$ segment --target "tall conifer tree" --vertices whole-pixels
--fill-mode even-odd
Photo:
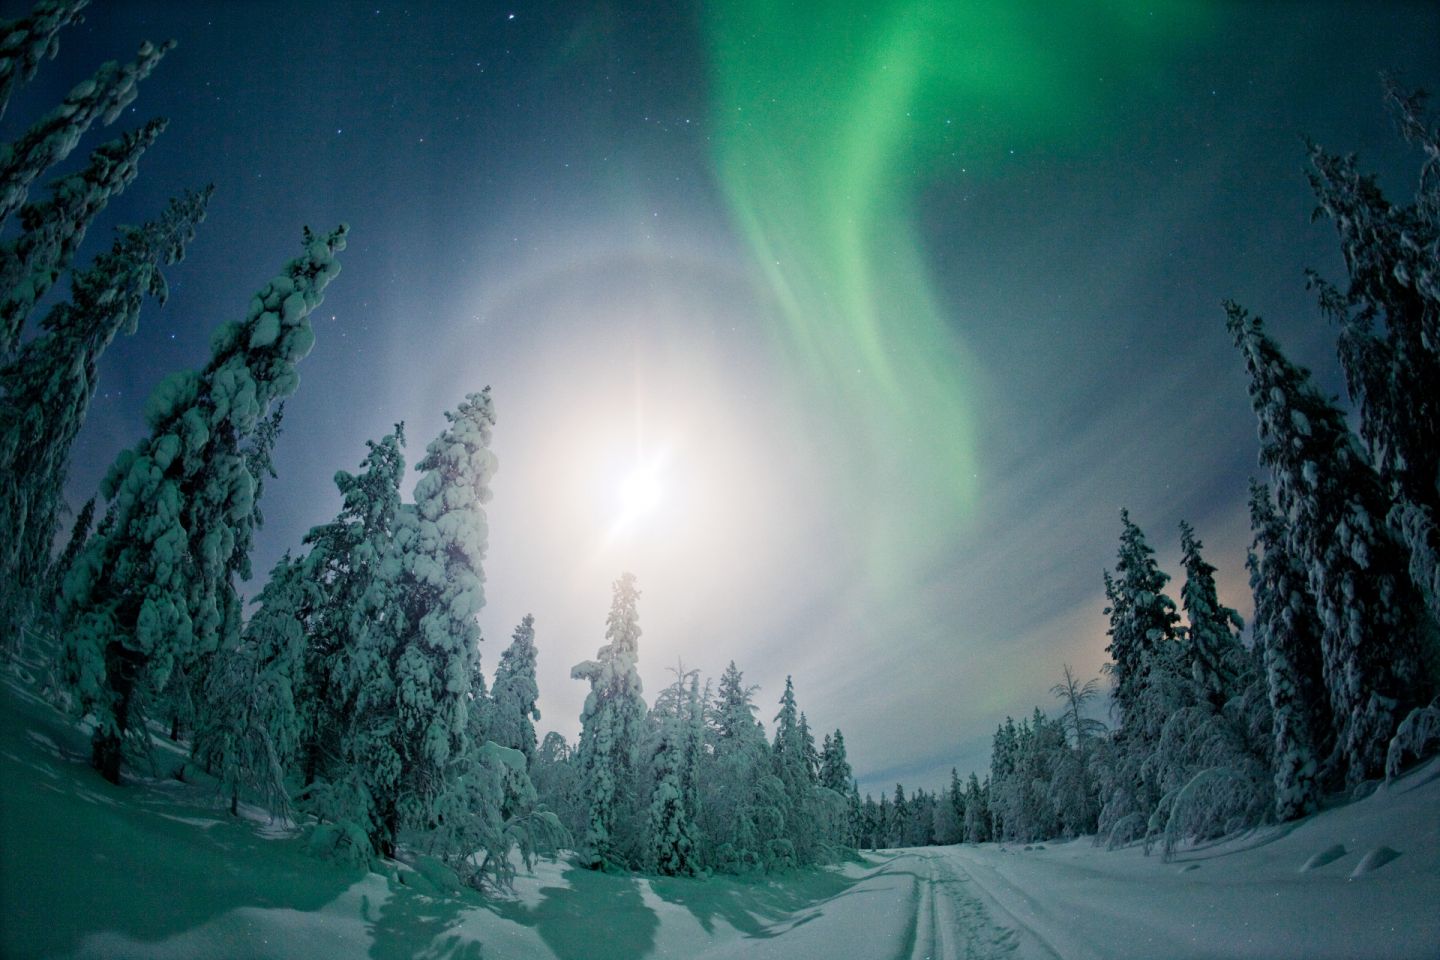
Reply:
[[[1389,503],[1380,480],[1351,434],[1341,411],[1312,386],[1308,371],[1291,364],[1263,328],[1261,321],[1233,303],[1227,303],[1228,327],[1244,358],[1251,382],[1249,392],[1258,421],[1262,463],[1271,469],[1279,509],[1287,521],[1287,549],[1304,569],[1317,605],[1324,673],[1348,784],[1382,774],[1386,745],[1401,717],[1429,698],[1433,685],[1422,659],[1423,604],[1408,576],[1406,553],[1385,523]]]
[[[1374,176],[1360,173],[1355,156],[1337,156],[1311,144],[1312,184],[1321,209],[1335,224],[1350,281],[1342,291],[1312,275],[1323,310],[1339,327],[1338,350],[1350,396],[1360,413],[1360,432],[1376,469],[1394,502],[1387,519],[1409,547],[1409,572],[1426,597],[1431,618],[1440,622],[1440,398],[1434,386],[1440,382],[1440,289],[1436,265],[1440,260],[1440,128],[1426,115],[1422,93],[1408,94],[1387,80],[1387,98],[1397,116],[1403,136],[1426,155],[1414,201],[1400,206],[1386,200]]]
[[[0,628],[8,633],[23,625],[48,564],[73,442],[84,423],[95,391],[98,360],[117,334],[134,332],[143,298],[153,295],[163,303],[167,293],[162,267],[179,261],[205,212],[209,189],[171,201],[162,217],[139,227],[122,227],[111,249],[97,257],[93,266],[71,278],[71,296],[48,311],[40,334],[25,344],[17,356],[0,370],[0,473],[14,479],[10,495],[0,499],[0,574],[6,582],[0,594]]]
[[[636,772],[642,724],[647,711],[638,670],[638,640],[641,634],[637,603],[639,594],[634,575],[626,572],[614,584],[612,606],[607,618],[606,644],[600,648],[596,659],[578,664],[571,669],[571,678],[589,681],[590,688],[581,717],[581,732],[578,756],[582,786],[587,812],[583,844],[586,863],[592,870],[626,866],[626,856],[616,835],[616,826],[624,808],[635,803]]]
[[[1268,487],[1251,479],[1249,506],[1254,539],[1247,561],[1254,604],[1253,641],[1263,660],[1272,718],[1273,743],[1272,764],[1275,786],[1275,814],[1282,821],[1306,815],[1316,810],[1323,779],[1322,765],[1335,738],[1323,680],[1322,630],[1304,569],[1297,564],[1289,551],[1286,529],[1272,502]]]
[[[0,20],[0,119],[4,116],[10,97],[16,89],[33,78],[41,59],[53,59],[58,51],[58,32],[65,27],[82,21],[82,9],[88,5],[89,0],[40,0],[28,15],[14,20]]]
[[[496,671],[492,694],[493,707],[489,720],[488,737],[501,745],[520,750],[530,762],[538,748],[534,722],[540,719],[538,686],[536,680],[536,657],[534,617],[527,614],[514,631],[511,644],[501,655]]]
[[[248,559],[236,554],[236,544],[245,543],[254,520],[255,477],[250,473],[245,445],[272,406],[299,386],[296,365],[314,345],[309,316],[340,267],[334,255],[345,247],[344,226],[323,237],[306,232],[303,252],[255,297],[244,320],[224,324],[212,340],[212,359],[199,371],[171,375],[152,394],[144,409],[153,434],[115,460],[101,489],[109,502],[104,523],[67,576],[62,601],[65,629],[63,652],[65,674],[80,706],[94,716],[93,761],[107,779],[119,781],[122,744],[147,696],[162,691],[174,672],[219,647],[223,636],[239,630],[239,602],[231,578]]]

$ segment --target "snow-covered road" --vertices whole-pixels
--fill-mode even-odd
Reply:
[[[933,859],[941,890],[947,877],[962,878],[963,896],[945,899],[937,888],[934,916],[969,897],[984,904],[992,927],[1015,929],[1018,956],[1061,957],[1067,960],[1208,960],[1222,958],[1321,960],[1432,960],[1440,956],[1440,772],[1438,760],[1369,797],[1296,823],[1259,830],[1224,842],[1182,852],[1168,862],[1137,847],[1107,853],[1086,839],[1057,844],[960,846],[913,852]],[[944,936],[937,938],[937,956],[951,956]]]

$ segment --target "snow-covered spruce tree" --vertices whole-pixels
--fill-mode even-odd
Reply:
[[[477,614],[484,601],[482,564],[487,542],[486,504],[496,463],[490,445],[495,416],[488,387],[445,415],[450,425],[427,447],[413,503],[393,514],[394,529],[351,625],[355,649],[341,660],[340,688],[355,691],[351,720],[343,733],[337,783],[316,787],[316,812],[333,821],[314,832],[311,845],[360,857],[393,856],[403,831],[411,831],[419,848],[445,860],[472,886],[507,885],[515,872],[509,856],[516,847],[526,864],[541,849],[564,838],[557,817],[539,809],[522,752],[477,738],[474,716],[486,697],[479,663]],[[375,483],[374,497],[356,497],[357,514],[372,508],[383,518],[392,484],[387,471],[398,459],[398,439],[371,446],[375,463],[350,489]]]
[[[872,795],[867,793],[860,805],[859,820],[856,845],[858,849],[874,850],[878,848],[876,823],[878,815],[878,807]]]
[[[1159,657],[1173,657],[1178,619],[1174,601],[1162,592],[1170,576],[1160,570],[1142,530],[1131,521],[1127,510],[1121,510],[1122,528],[1115,575],[1106,574],[1105,581],[1107,598],[1110,604],[1104,612],[1111,618],[1107,634],[1111,639],[1106,649],[1111,658],[1107,668],[1114,681],[1114,703],[1126,734],[1144,736],[1157,718],[1144,716],[1144,691]]]
[[[334,479],[343,503],[335,520],[312,528],[303,539],[311,548],[304,560],[305,576],[317,586],[318,598],[310,618],[298,702],[301,745],[296,758],[302,785],[335,778],[342,758],[342,732],[350,723],[358,694],[356,674],[349,666],[360,625],[367,619],[362,603],[376,577],[395,531],[395,519],[401,504],[400,485],[405,471],[403,423],[397,423],[393,431],[378,441],[367,441],[368,451],[357,474],[337,470]]]
[[[723,672],[710,714],[708,736],[712,748],[701,763],[705,800],[699,811],[707,866],[719,872],[743,874],[782,866],[785,861],[776,856],[791,849],[785,841],[787,796],[784,785],[774,772],[772,750],[755,715],[757,708],[752,699],[758,687],[744,684],[742,673],[732,661]]]
[[[732,741],[760,728],[755,715],[757,708],[753,701],[753,697],[759,686],[743,684],[743,674],[732,659],[723,673],[719,684],[713,712],[713,725],[716,738],[721,741]]]
[[[1273,505],[1268,487],[1251,479],[1249,506],[1254,539],[1247,561],[1254,604],[1253,634],[1255,647],[1263,661],[1272,719],[1273,745],[1272,758],[1275,792],[1275,815],[1281,822],[1314,813],[1324,781],[1323,764],[1335,742],[1335,730],[1324,685],[1320,624],[1304,570],[1288,551],[1286,526]]]
[[[510,646],[502,653],[496,669],[488,721],[488,738],[503,746],[520,750],[529,762],[533,760],[537,746],[534,722],[540,719],[536,673],[537,650],[535,646],[534,617],[528,613],[515,629]]]
[[[134,332],[144,297],[153,296],[163,303],[168,293],[161,267],[178,262],[204,215],[210,189],[172,200],[161,217],[140,227],[121,227],[111,249],[97,257],[92,266],[72,277],[70,298],[49,309],[40,333],[0,370],[0,474],[12,478],[9,496],[0,499],[0,575],[5,583],[0,595],[0,628],[9,636],[22,627],[41,587],[40,578],[48,567],[68,469],[70,447],[83,424],[96,388],[96,370],[99,358],[117,334]]]
[[[693,795],[698,785],[694,772],[699,762],[699,744],[694,736],[698,703],[697,674],[682,667],[674,668],[675,680],[658,698],[650,716],[658,727],[652,739],[654,783],[650,793],[649,824],[653,861],[656,870],[663,875],[694,875],[699,869],[697,826],[694,819],[698,798]]]
[[[780,710],[774,718],[775,730],[772,746],[773,763],[775,775],[783,785],[786,800],[782,811],[785,823],[785,844],[776,846],[775,857],[783,864],[799,864],[813,862],[817,837],[811,808],[812,778],[809,753],[813,750],[813,739],[809,750],[805,741],[807,731],[801,724],[791,676],[787,675],[785,688],[779,701]]]
[[[820,768],[819,781],[822,786],[838,793],[847,793],[850,789],[853,772],[848,760],[843,732],[837,728],[832,735],[826,734],[823,743],[820,758]]]
[[[952,768],[950,780],[938,793],[933,813],[933,832],[936,843],[940,845],[951,845],[962,841],[963,835],[964,789],[958,777],[958,769]]]
[[[1018,730],[1012,717],[1007,716],[1004,724],[999,724],[992,738],[992,745],[989,781],[993,788],[992,797],[994,801],[989,810],[991,830],[996,839],[1008,839],[1013,831],[1008,823],[1010,806],[1008,794],[1011,779],[1018,766]]]
[[[1394,206],[1385,198],[1373,176],[1360,174],[1355,156],[1339,157],[1311,144],[1311,182],[1322,211],[1336,226],[1350,281],[1342,292],[1312,274],[1322,309],[1339,327],[1338,350],[1350,396],[1360,414],[1360,434],[1393,502],[1387,519],[1409,548],[1409,572],[1425,596],[1431,618],[1440,622],[1440,397],[1433,386],[1440,381],[1440,195],[1440,128],[1425,114],[1423,93],[1406,93],[1387,80],[1386,93],[1405,139],[1422,150],[1424,159],[1414,203]]]
[[[1120,722],[1111,746],[1101,754],[1109,769],[1099,771],[1102,788],[1098,830],[1109,835],[1120,822],[1150,812],[1164,791],[1151,764],[1167,720],[1193,701],[1193,684],[1184,671],[1175,627],[1179,620],[1174,601],[1162,591],[1170,576],[1159,569],[1143,533],[1122,509],[1122,531],[1115,575],[1104,574],[1108,606],[1111,663],[1104,668],[1114,678],[1113,705]]]
[[[843,733],[837,728],[834,733],[825,735],[819,759],[817,784],[843,800],[845,814],[839,831],[829,839],[846,847],[855,847],[858,843],[861,816],[858,790],[853,780],[853,772],[848,759]]]
[[[93,526],[96,507],[96,497],[92,496],[84,503],[72,522],[70,535],[64,547],[47,571],[46,588],[49,596],[58,596],[64,576],[73,565],[88,540]]]
[[[875,805],[873,822],[872,826],[874,833],[872,849],[888,848],[891,844],[890,837],[890,829],[892,821],[889,798],[882,790],[879,802]]]
[[[580,795],[578,773],[571,748],[560,733],[551,730],[541,741],[530,767],[530,775],[537,792],[538,802],[547,809],[555,812],[561,823],[573,836],[583,834],[585,813]]]
[[[973,770],[969,776],[966,791],[964,829],[964,838],[966,843],[981,843],[991,839],[990,822],[987,791],[981,785],[977,775]]]
[[[205,678],[204,695],[208,706],[200,718],[193,743],[193,756],[219,779],[222,789],[229,795],[231,815],[237,814],[241,789],[254,792],[273,814],[286,815],[290,805],[284,776],[298,748],[300,729],[295,697],[306,644],[305,623],[317,597],[316,585],[306,574],[303,562],[286,555],[275,566],[259,597],[259,606],[236,643],[220,651]]]
[[[28,203],[20,210],[21,235],[0,245],[0,353],[9,354],[19,342],[25,322],[38,301],[48,292],[63,271],[68,270],[91,222],[100,211],[136,177],[139,158],[165,128],[166,120],[153,120],[140,129],[96,148],[86,169],[55,181],[47,200]]]
[[[992,811],[1000,814],[1004,838],[1029,842],[1059,835],[1061,829],[1057,809],[1053,801],[1053,777],[1057,762],[1067,752],[1063,727],[1056,721],[1050,721],[1037,706],[1032,715],[1015,728],[1011,772],[1002,780],[992,777]]]
[[[219,648],[193,658],[178,662],[162,696],[156,700],[156,707],[162,707],[169,719],[170,739],[178,742],[182,730],[193,730],[202,718],[205,704],[214,702],[214,698],[207,694],[208,674],[221,652],[237,641],[241,633],[238,604],[232,621],[223,629]],[[272,458],[273,446],[279,436],[284,406],[282,401],[276,404],[271,414],[257,423],[241,450],[244,468],[253,481],[249,522],[236,524],[230,574],[243,580],[251,579],[250,555],[254,530],[263,525],[263,515],[260,507],[266,478],[276,476]]]
[[[34,6],[29,14],[14,20],[0,20],[0,118],[2,118],[13,92],[34,77],[41,59],[53,59],[58,51],[58,33],[62,28],[81,22],[81,12],[90,0],[42,0]]]
[[[175,45],[170,41],[158,47],[147,42],[142,44],[134,60],[123,65],[113,61],[103,64],[92,77],[75,86],[62,103],[30,127],[14,142],[0,145],[0,228],[25,201],[30,187],[48,167],[65,159],[96,119],[108,125],[135,99],[139,82],[147,77],[157,63]]]
[[[886,846],[891,848],[905,846],[906,830],[910,815],[909,806],[902,784],[896,783],[894,791],[893,799],[889,812],[889,820],[886,841]]]
[[[299,386],[296,365],[313,347],[314,334],[307,318],[340,268],[334,255],[345,246],[345,226],[321,237],[305,232],[304,252],[254,298],[244,320],[225,323],[212,340],[212,358],[201,370],[171,375],[152,394],[144,410],[153,434],[116,458],[101,488],[108,502],[105,520],[66,578],[61,605],[65,626],[62,655],[65,674],[79,706],[94,717],[93,762],[107,779],[119,782],[122,742],[143,715],[144,700],[163,690],[174,672],[219,648],[223,635],[239,629],[239,602],[230,578],[246,559],[235,555],[236,544],[246,542],[254,516],[255,479],[247,466],[245,444],[272,406]]]
[[[96,497],[92,496],[81,508],[72,522],[70,535],[59,555],[48,565],[38,587],[0,599],[0,603],[20,603],[23,614],[10,607],[6,614],[13,622],[28,623],[31,631],[42,637],[54,637],[59,635],[59,621],[53,600],[59,596],[65,575],[74,564],[90,535],[93,526],[96,507]],[[11,642],[22,645],[24,628],[20,627]]]
[[[807,781],[812,787],[818,783],[820,759],[813,734],[811,730],[805,713],[801,710],[799,722],[799,738]]]
[[[646,706],[638,670],[638,592],[634,575],[626,572],[614,583],[612,606],[607,618],[606,644],[600,648],[595,659],[572,666],[571,677],[591,683],[582,713],[578,761],[583,796],[587,811],[582,854],[585,865],[592,869],[624,868],[630,865],[624,850],[624,838],[615,836],[618,822],[637,804],[635,774]]]
[[[1182,839],[1202,839],[1222,834],[1263,819],[1272,802],[1270,709],[1262,678],[1251,654],[1239,643],[1239,615],[1219,604],[1212,566],[1201,557],[1201,545],[1188,524],[1181,524],[1182,549],[1187,578],[1182,594],[1190,624],[1178,632],[1178,643],[1153,651],[1141,700],[1144,723],[1138,736],[1123,728],[1115,749],[1100,754],[1121,764],[1118,774],[1106,776],[1107,788],[1134,782],[1137,758],[1139,778],[1130,817],[1148,814],[1147,843],[1160,837],[1167,856]],[[1101,826],[1111,834],[1125,818],[1112,796]]]
[[[468,744],[466,751],[453,761],[443,789],[432,806],[432,820],[424,834],[424,848],[448,863],[467,884],[477,890],[510,888],[516,872],[511,855],[516,852],[528,870],[538,855],[556,851],[570,840],[556,813],[541,808],[522,753],[489,741],[482,744]]]
[[[1406,551],[1384,523],[1389,503],[1379,478],[1351,434],[1341,411],[1312,386],[1308,371],[1290,364],[1256,318],[1234,303],[1227,303],[1228,327],[1245,360],[1250,379],[1249,393],[1258,421],[1262,464],[1271,469],[1278,506],[1287,523],[1287,548],[1305,569],[1320,621],[1324,674],[1347,785],[1382,774],[1387,742],[1404,714],[1428,700],[1434,684],[1421,654],[1422,637],[1428,628],[1422,601],[1408,575]]]
[[[685,805],[685,815],[691,823],[696,825],[697,836],[702,800],[702,764],[705,758],[706,744],[706,706],[709,701],[709,683],[702,692],[699,682],[699,675],[696,671],[691,677],[685,726],[685,762],[681,779],[681,790]],[[703,837],[696,847],[703,846]],[[697,857],[702,856],[697,850]]]
[[[467,733],[473,700],[484,693],[473,689],[480,636],[476,615],[484,604],[482,563],[487,545],[487,523],[482,505],[491,498],[489,483],[497,462],[490,448],[495,415],[488,389],[466,397],[415,468],[423,474],[415,489],[415,504],[403,506],[394,516],[394,533],[353,622],[354,649],[345,660],[340,686],[355,693],[352,716],[344,735],[342,782],[328,800],[331,816],[344,824],[336,840],[352,841],[362,832],[370,853],[393,857],[402,828],[426,829],[437,823],[441,809],[456,817],[452,788],[478,804],[473,815],[485,818],[504,798],[492,795],[483,804],[470,793],[488,779],[472,769],[479,764],[480,744],[470,744]],[[469,830],[451,822],[447,829],[469,837]]]
[[[1183,631],[1183,646],[1198,693],[1219,710],[1239,693],[1253,675],[1251,660],[1240,639],[1244,621],[1235,610],[1220,604],[1214,577],[1216,568],[1205,560],[1200,552],[1203,546],[1188,523],[1180,523],[1183,568],[1187,578],[1181,590],[1181,602],[1189,624]]]

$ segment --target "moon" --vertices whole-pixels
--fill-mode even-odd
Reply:
[[[618,512],[614,528],[617,533],[632,529],[644,518],[654,515],[665,501],[666,488],[663,459],[657,456],[633,464],[620,478],[616,488],[616,501]]]

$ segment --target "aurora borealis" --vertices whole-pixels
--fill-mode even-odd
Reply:
[[[939,0],[781,4],[753,0],[713,4],[704,13],[710,41],[716,171],[734,219],[775,300],[778,333],[801,388],[841,417],[829,421],[858,462],[848,477],[853,496],[884,489],[885,499],[864,499],[870,528],[866,551],[872,572],[885,575],[891,585],[915,576],[952,541],[972,504],[977,472],[974,423],[983,394],[976,362],[965,347],[965,325],[935,283],[914,207],[927,183],[959,178],[983,183],[1005,152],[1049,146],[1078,151],[1103,124],[1115,84],[1160,66],[1167,46],[1202,31],[1212,16],[1195,3],[956,3]]]
[[[128,56],[142,39],[179,41],[116,127],[166,115],[171,124],[81,252],[93,256],[114,224],[144,220],[180,190],[214,180],[217,192],[187,260],[168,272],[173,296],[103,357],[97,401],[75,451],[69,499],[83,503],[117,450],[141,435],[143,398],[167,372],[202,361],[210,337],[293,252],[302,226],[350,222],[350,243],[316,324],[318,341],[287,411],[253,566],[261,572],[335,511],[334,471],[356,468],[365,443],[404,419],[412,464],[464,393],[492,384],[498,415],[482,662],[492,671],[502,642],[526,611],[536,615],[542,728],[574,735],[584,690],[567,672],[601,643],[611,581],[625,568],[639,575],[642,673],[652,695],[678,657],[714,677],[735,659],[769,719],[788,673],[815,729],[843,728],[862,788],[926,786],[984,763],[995,723],[1045,705],[1063,662],[1092,677],[1104,659],[1102,569],[1113,563],[1120,507],[1127,505],[1175,574],[1180,519],[1192,521],[1219,570],[1222,601],[1246,611],[1244,488],[1255,467],[1254,423],[1218,302],[1232,296],[1264,315],[1287,349],[1338,392],[1331,336],[1303,285],[1305,266],[1335,278],[1341,268],[1329,226],[1311,223],[1302,137],[1360,154],[1393,196],[1407,195],[1419,165],[1382,113],[1377,70],[1402,70],[1411,83],[1440,88],[1440,13],[1433,3],[973,2],[565,4],[97,1],[3,118],[10,135],[103,60]],[[636,460],[664,454],[667,491],[652,521],[612,537],[615,488]]]

